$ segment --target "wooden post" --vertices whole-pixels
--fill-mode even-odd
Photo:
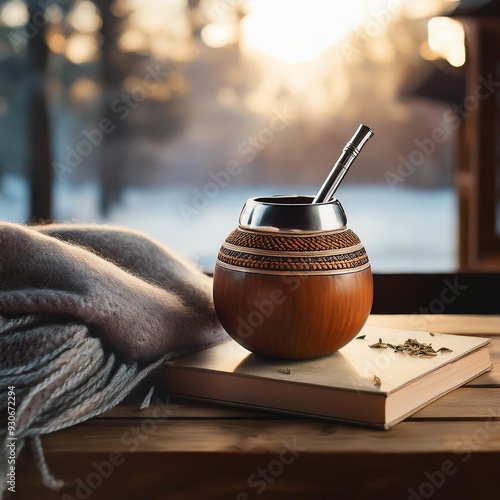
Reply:
[[[102,104],[102,117],[112,121],[115,127],[114,132],[115,137],[111,138],[108,134],[104,135],[101,150],[99,169],[100,189],[100,211],[102,215],[107,216],[112,208],[120,199],[123,186],[121,156],[112,147],[116,145],[117,137],[122,131],[122,127],[112,111],[110,97],[115,89],[119,87],[122,80],[125,76],[122,68],[116,63],[116,41],[117,19],[111,8],[113,0],[103,0],[99,3],[102,19],[102,27],[100,32],[103,38],[101,61],[101,80],[104,90],[104,98]]]
[[[500,236],[496,229],[496,208],[500,183],[497,178],[500,174],[498,146],[498,121],[500,110],[497,85],[500,75],[498,50],[500,21],[496,18],[458,18],[463,22],[466,34],[467,56],[467,85],[464,106],[468,106],[461,130],[461,155],[459,159],[461,176],[460,207],[460,265],[462,269],[473,270],[497,270],[500,266]]]
[[[52,217],[52,187],[53,173],[51,163],[52,156],[51,151],[50,128],[46,98],[44,87],[44,81],[48,52],[48,48],[45,42],[45,24],[39,22],[44,10],[40,6],[40,2],[36,0],[29,0],[28,5],[30,26],[33,26],[32,36],[28,39],[26,60],[27,64],[28,126],[28,168],[30,183],[30,221],[50,221]]]

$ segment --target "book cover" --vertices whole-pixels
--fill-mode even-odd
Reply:
[[[492,368],[487,346],[491,339],[459,335],[444,334],[369,326],[365,326],[358,336],[340,350],[325,357],[308,360],[280,360],[265,358],[251,353],[232,340],[224,344],[166,362],[167,386],[170,394],[205,401],[335,420],[387,429],[436,399]],[[428,356],[412,355],[401,347],[409,338],[430,346],[437,352]]]

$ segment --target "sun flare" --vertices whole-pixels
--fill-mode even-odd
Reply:
[[[342,0],[335,2],[328,2],[317,0],[306,2],[299,0],[275,0],[271,2],[256,0],[250,4],[249,14],[243,18],[241,25],[242,31],[242,45],[245,50],[259,52],[290,64],[300,63],[314,59],[326,49],[336,44],[350,31],[356,28],[362,20],[362,10],[355,8],[358,2]]]

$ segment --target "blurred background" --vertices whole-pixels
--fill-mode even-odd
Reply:
[[[315,194],[358,124],[365,123],[376,132],[336,193],[348,216],[349,224],[365,244],[375,272],[447,272],[459,269],[486,269],[498,267],[500,227],[500,147],[497,109],[500,105],[498,47],[498,1],[403,0],[49,0],[0,0],[0,220],[23,222],[46,220],[113,223],[135,228],[163,242],[208,271],[212,270],[220,243],[236,225],[241,208],[248,197],[277,193]],[[485,145],[476,141],[488,135]]]

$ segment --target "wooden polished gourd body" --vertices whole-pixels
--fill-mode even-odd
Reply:
[[[227,237],[220,250],[214,274],[214,301],[217,314],[222,325],[233,339],[252,352],[271,357],[290,359],[304,359],[326,355],[339,349],[355,337],[366,321],[370,312],[373,298],[373,284],[370,264],[365,250],[356,234],[349,229],[319,232],[277,232],[264,228],[245,228],[240,226]]]

